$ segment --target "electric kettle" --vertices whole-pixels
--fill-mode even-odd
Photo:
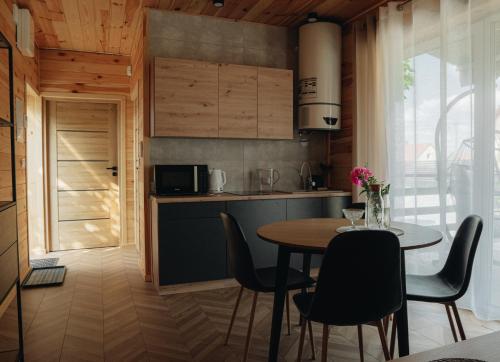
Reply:
[[[226,172],[219,169],[210,169],[209,172],[209,192],[214,193],[221,193],[223,192],[223,188],[226,183]]]

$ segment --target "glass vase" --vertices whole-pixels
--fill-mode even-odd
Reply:
[[[385,194],[383,197],[384,209],[384,228],[386,229],[390,229],[391,223],[390,203],[390,199],[389,194]]]
[[[381,186],[376,184],[371,185],[367,196],[366,213],[366,226],[370,229],[385,229],[384,208],[384,202],[383,198],[381,194]]]

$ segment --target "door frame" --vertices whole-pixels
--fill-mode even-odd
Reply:
[[[118,117],[117,122],[117,156],[118,168],[119,200],[120,235],[119,246],[127,244],[127,228],[126,205],[126,101],[126,96],[107,94],[71,93],[49,92],[41,92],[42,102],[42,108],[44,127],[44,146],[45,152],[44,157],[45,171],[44,175],[45,179],[45,191],[46,195],[45,200],[46,218],[47,222],[46,235],[47,250],[52,251],[53,220],[51,220],[51,198],[50,194],[51,186],[50,159],[50,151],[48,148],[48,137],[50,137],[48,130],[49,125],[47,119],[47,101],[91,101],[101,103],[111,103],[116,104],[118,109],[117,113]]]

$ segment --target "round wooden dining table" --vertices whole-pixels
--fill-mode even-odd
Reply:
[[[303,272],[309,276],[310,270],[311,254],[320,254],[324,253],[331,240],[340,233],[336,231],[339,227],[351,225],[349,221],[345,219],[318,218],[320,219],[303,219],[278,222],[262,226],[257,231],[257,235],[262,239],[278,245],[278,254],[276,280],[276,289],[274,297],[271,331],[268,360],[277,362],[280,339],[285,296],[287,292],[286,283],[291,253],[304,253]],[[401,251],[401,265],[403,296],[402,308],[396,314],[399,355],[404,356],[409,355],[409,340],[405,274],[405,251],[415,249],[425,248],[439,243],[443,237],[442,233],[429,227],[399,222],[391,222],[391,228],[399,229],[397,234],[400,241]]]

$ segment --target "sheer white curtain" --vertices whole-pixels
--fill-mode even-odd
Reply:
[[[446,237],[438,246],[408,253],[407,265],[408,272],[426,274],[439,270],[446,258],[453,236],[464,217],[473,213],[482,216],[485,223],[476,259],[469,293],[460,301],[461,306],[472,309],[480,319],[500,319],[500,0],[414,0],[400,11],[390,11],[392,4],[381,12],[377,29],[379,58],[384,60],[385,73],[380,83],[384,97],[384,115],[387,144],[387,176],[391,186],[391,214],[393,219],[426,225],[441,230]],[[394,29],[386,24],[398,24]],[[394,44],[399,45],[399,50],[394,50]]]
[[[368,166],[374,173],[379,180],[386,180],[388,176],[388,166],[389,156],[386,141],[386,133],[385,124],[386,114],[393,119],[402,120],[403,105],[403,13],[397,9],[398,4],[394,2],[382,8],[378,17],[370,15],[354,24],[354,29],[356,49],[356,111],[355,134],[356,142],[354,156],[356,166]],[[356,191],[354,198],[358,197]],[[399,96],[399,102],[395,101]]]
[[[367,166],[380,177],[385,177],[386,163],[386,143],[380,141],[385,139],[383,124],[382,104],[378,87],[379,81],[379,66],[377,48],[377,34],[376,30],[377,24],[377,20],[375,16],[369,16],[364,19],[354,24],[354,31],[356,50],[356,67],[355,71],[356,77],[356,112],[355,133],[356,144],[354,156],[356,165],[361,166]]]

